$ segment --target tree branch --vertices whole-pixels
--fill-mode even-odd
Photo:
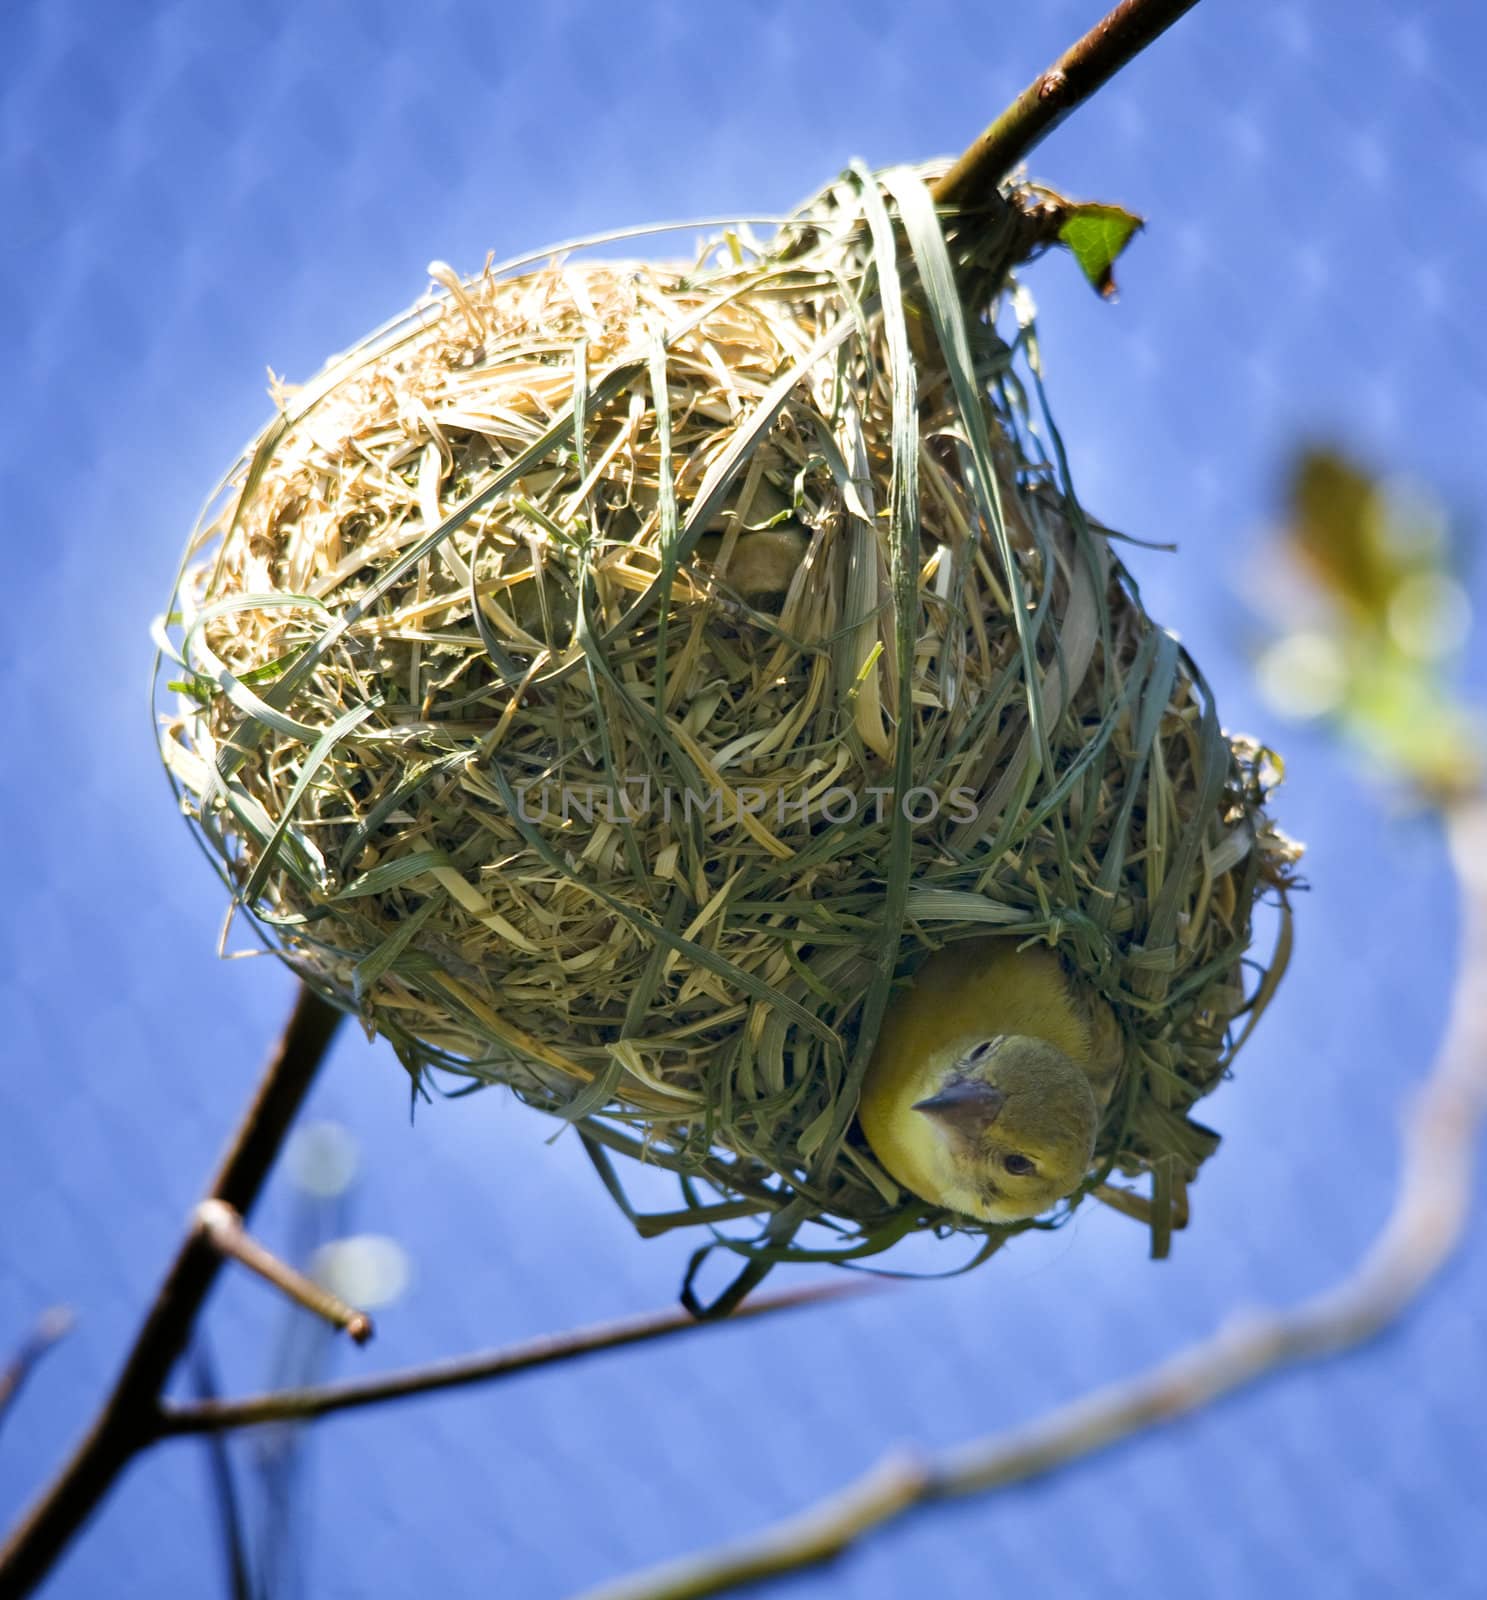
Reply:
[[[269,1251],[245,1230],[240,1213],[220,1199],[212,1198],[201,1201],[195,1212],[195,1221],[221,1255],[235,1260],[338,1331],[344,1331],[359,1345],[370,1339],[374,1330],[371,1318]]]
[[[1175,1421],[1248,1384],[1294,1365],[1346,1352],[1385,1329],[1412,1305],[1449,1258],[1463,1235],[1472,1196],[1477,1140],[1487,1103],[1487,880],[1487,800],[1478,799],[1447,814],[1448,832],[1463,903],[1462,949],[1447,1036],[1404,1127],[1401,1173],[1392,1213],[1362,1262],[1348,1278],[1291,1310],[1243,1316],[1141,1376],[1092,1393],[1019,1429],[973,1442],[931,1458],[895,1454],[827,1502],[741,1542],[685,1558],[591,1590],[582,1600],[697,1600],[834,1557],[864,1535],[922,1505],[1026,1482],[1104,1450],[1146,1429]]]
[[[965,208],[990,198],[1005,175],[1073,111],[1192,7],[1198,0],[1124,0],[1025,89],[1016,100],[993,121],[931,188],[937,202]]]
[[[35,1367],[55,1345],[70,1332],[74,1321],[72,1310],[65,1306],[57,1306],[45,1311],[0,1373],[0,1423],[4,1419],[28,1377]]]
[[[384,1375],[229,1400],[163,1404],[155,1428],[159,1437],[209,1432],[263,1423],[310,1420],[343,1410],[504,1378],[532,1369],[641,1342],[736,1324],[745,1320],[856,1296],[884,1287],[878,1280],[839,1279],[751,1299],[718,1323],[700,1321],[681,1308],[670,1308],[561,1333],[545,1335],[503,1348],[423,1365]]]
[[[218,1517],[226,1578],[231,1600],[254,1600],[248,1541],[227,1436],[213,1435],[203,1440],[210,1492]],[[198,1399],[216,1399],[220,1393],[214,1365],[204,1336],[192,1343],[189,1361],[193,1389]]]
[[[134,1455],[156,1435],[159,1397],[221,1266],[222,1258],[201,1228],[191,1226],[141,1326],[111,1394],[74,1453],[0,1549],[0,1593],[18,1597],[31,1592]],[[251,1209],[344,1015],[303,985],[256,1094],[233,1137],[207,1192],[243,1215]]]

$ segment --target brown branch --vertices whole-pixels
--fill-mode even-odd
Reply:
[[[1192,7],[1198,0],[1125,0],[1025,88],[1015,101],[994,120],[931,187],[936,201],[965,208],[989,199],[1008,172],[1063,120]]]
[[[350,1336],[359,1345],[372,1338],[372,1319],[276,1256],[247,1232],[237,1211],[219,1199],[210,1198],[200,1202],[195,1214],[196,1223],[219,1253],[236,1261],[275,1287],[299,1305]]]
[[[494,1379],[611,1349],[857,1295],[882,1287],[876,1280],[842,1279],[757,1298],[718,1323],[701,1322],[675,1307],[375,1378],[225,1401],[166,1402],[161,1393],[225,1256],[231,1255],[302,1298],[305,1285],[242,1230],[239,1216],[252,1205],[341,1019],[341,1013],[303,988],[268,1070],[214,1179],[209,1197],[192,1212],[192,1225],[143,1325],[111,1395],[72,1457],[0,1549],[0,1594],[18,1599],[34,1589],[134,1455],[165,1436],[212,1433],[259,1422],[312,1419],[332,1412]],[[337,1303],[315,1309],[354,1319],[363,1315]]]
[[[1099,1390],[1008,1434],[994,1435],[927,1459],[897,1454],[821,1505],[739,1543],[685,1558],[592,1590],[582,1600],[697,1600],[834,1557],[866,1534],[924,1504],[1026,1482],[1207,1406],[1227,1394],[1291,1366],[1344,1353],[1388,1327],[1416,1301],[1458,1246],[1470,1211],[1478,1136],[1487,1104],[1487,799],[1448,814],[1449,836],[1463,900],[1463,941],[1449,1028],[1433,1068],[1404,1124],[1401,1174],[1392,1212],[1364,1259],[1347,1279],[1289,1311],[1249,1314],[1134,1379]]]
[[[669,1308],[557,1334],[545,1335],[513,1345],[378,1376],[223,1401],[163,1404],[156,1424],[159,1436],[203,1433],[263,1423],[309,1420],[339,1411],[503,1378],[552,1364],[655,1339],[681,1335],[863,1294],[884,1287],[879,1280],[838,1279],[749,1300],[719,1322],[700,1321],[681,1308]]]
[[[113,1389],[88,1432],[59,1473],[0,1548],[0,1592],[17,1598],[30,1592],[48,1572],[60,1553],[98,1504],[130,1459],[156,1435],[159,1396],[189,1337],[194,1321],[220,1269],[222,1258],[200,1228],[190,1228],[142,1324]],[[303,985],[256,1095],[232,1139],[207,1192],[244,1215],[251,1209],[342,1018],[342,1013]]]

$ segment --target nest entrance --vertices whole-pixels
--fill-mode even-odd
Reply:
[[[854,1131],[855,1091],[894,980],[942,942],[989,931],[1054,944],[1117,1011],[1129,1049],[1089,1182],[1151,1170],[1160,1195],[1193,1175],[1216,1141],[1186,1114],[1216,1083],[1279,973],[1242,978],[1256,898],[1284,887],[1294,852],[1265,820],[1265,753],[1225,736],[1198,668],[1145,614],[1106,536],[1080,509],[1057,459],[1026,319],[1005,327],[1009,267],[941,229],[917,174],[853,175],[813,202],[766,248],[728,232],[687,269],[573,258],[458,283],[293,392],[190,541],[165,643],[179,674],[161,745],[188,812],[233,892],[274,948],[389,1039],[414,1078],[497,1082],[577,1127],[613,1187],[612,1150],[676,1170],[685,1220],[713,1223],[757,1271],[777,1258],[869,1255],[922,1226],[986,1235],[989,1250],[1010,1232],[937,1211],[895,1187]],[[807,1220],[836,1231],[822,1252],[792,1242]]]

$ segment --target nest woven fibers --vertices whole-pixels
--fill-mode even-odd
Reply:
[[[852,169],[760,243],[744,226],[721,230],[688,267],[619,262],[569,250],[459,278],[436,265],[440,289],[301,389],[276,391],[280,414],[230,474],[190,540],[170,612],[156,632],[173,678],[161,746],[183,806],[240,907],[299,974],[386,1037],[420,1088],[498,1083],[577,1129],[611,1191],[633,1217],[612,1153],[671,1168],[683,1203],[640,1229],[703,1223],[755,1279],[778,1259],[859,1260],[922,1228],[983,1236],[977,1260],[1023,1226],[1052,1226],[1113,1175],[1151,1173],[1159,1250],[1181,1189],[1218,1141],[1187,1113],[1220,1079],[1278,981],[1289,939],[1285,891],[1295,853],[1263,813],[1274,770],[1267,751],[1223,734],[1208,685],[1174,637],[1151,623],[1104,530],[1080,510],[1044,399],[1029,301],[1010,273],[1051,239],[1048,192],[1013,186],[974,218],[938,216],[922,171]],[[939,1211],[898,1187],[874,1160],[854,1121],[858,1085],[892,989],[934,947],[987,932],[1051,944],[1116,1011],[1127,1057],[1086,1184],[1051,1216],[1006,1228]],[[1247,958],[1254,905],[1268,893],[1282,912],[1269,969]]]

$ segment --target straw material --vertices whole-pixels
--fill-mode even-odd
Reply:
[[[566,256],[462,281],[436,266],[441,290],[302,389],[278,392],[281,414],[238,466],[192,538],[160,644],[176,666],[161,748],[184,805],[239,904],[292,965],[387,1037],[419,1085],[496,1082],[578,1127],[613,1193],[628,1206],[607,1150],[643,1157],[681,1175],[682,1208],[641,1228],[707,1221],[752,1263],[868,1255],[921,1226],[985,1235],[987,1252],[1009,1232],[936,1211],[898,1189],[873,1160],[853,1122],[858,1084],[894,980],[942,942],[989,931],[1055,944],[1116,1009],[1129,1049],[1089,1182],[1151,1170],[1160,1201],[1192,1176],[1217,1141],[1186,1114],[1216,1084],[1278,979],[1289,937],[1283,894],[1296,853],[1264,817],[1268,753],[1222,735],[1208,687],[1177,642],[1148,621],[1106,535],[1075,502],[1043,404],[1028,308],[1005,274],[1028,249],[1033,201],[1015,193],[998,217],[942,228],[919,173],[852,171],[761,245],[743,228],[716,236],[689,269]],[[1268,890],[1281,907],[1278,959],[1244,980],[1253,905]]]

